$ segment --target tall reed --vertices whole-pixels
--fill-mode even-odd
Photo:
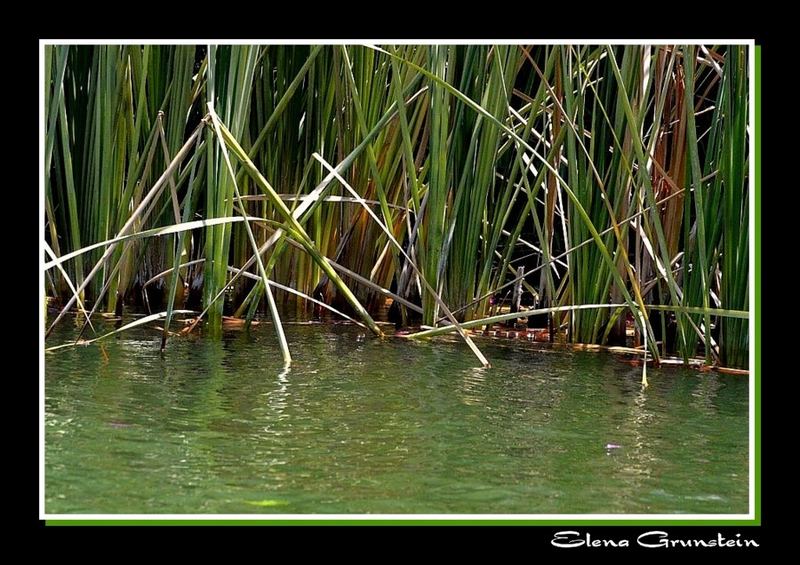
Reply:
[[[392,296],[401,323],[456,326],[493,316],[523,272],[523,303],[544,315],[572,342],[621,343],[629,318],[655,358],[673,353],[742,368],[748,361],[749,240],[748,115],[748,54],[745,46],[704,45],[552,46],[499,45],[365,46],[333,45],[53,46],[45,51],[45,192],[48,292],[65,304],[120,313],[124,307],[164,312],[164,347],[174,310],[200,310],[211,334],[221,331],[224,314],[252,319],[261,312],[281,323],[277,304],[295,296],[299,316],[310,316],[313,301],[329,305],[380,333],[372,318]],[[287,360],[289,347],[277,331]]]

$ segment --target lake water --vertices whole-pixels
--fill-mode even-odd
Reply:
[[[489,513],[746,513],[748,509],[748,378],[672,368],[649,369],[650,388],[640,390],[641,371],[606,353],[550,351],[524,342],[475,339],[494,367],[483,370],[465,345],[452,338],[416,344],[399,338],[378,340],[349,325],[288,325],[286,331],[295,363],[284,371],[272,328],[265,324],[246,332],[227,332],[221,341],[197,336],[170,339],[164,356],[159,352],[160,332],[138,328],[105,342],[105,356],[97,344],[46,353],[45,397],[46,509],[47,513]],[[47,346],[67,341],[75,328],[57,329]]]

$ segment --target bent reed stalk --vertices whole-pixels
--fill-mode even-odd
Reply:
[[[349,46],[249,45],[54,45],[45,47],[45,227],[47,292],[61,307],[47,329],[46,338],[76,304],[90,327],[95,312],[141,311],[165,320],[160,347],[166,348],[172,316],[183,311],[198,313],[188,332],[203,323],[210,336],[220,335],[224,313],[245,317],[248,324],[260,313],[272,319],[285,363],[292,359],[279,316],[288,307],[307,318],[313,305],[384,335],[374,318],[391,298],[398,325],[435,327],[409,336],[418,339],[458,331],[483,365],[489,363],[463,329],[527,318],[534,325],[562,328],[569,342],[620,345],[626,341],[626,320],[635,327],[634,345],[644,344],[652,361],[670,355],[745,368],[750,345],[748,331],[749,216],[748,47],[720,45],[531,46],[523,45]],[[523,311],[504,313],[499,307],[505,293],[522,280]]]

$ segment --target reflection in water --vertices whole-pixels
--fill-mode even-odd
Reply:
[[[276,387],[261,394],[261,397],[265,399],[265,403],[266,411],[259,408],[254,409],[254,413],[259,415],[259,419],[267,424],[262,429],[267,435],[280,436],[286,432],[283,429],[282,422],[291,416],[285,412],[288,406],[289,390],[289,375],[291,371],[290,367],[285,367],[277,374],[276,383]]]
[[[468,405],[483,403],[481,396],[483,386],[487,376],[488,368],[481,366],[479,367],[472,367],[463,371],[462,386],[460,387],[463,402]]]
[[[692,393],[693,404],[698,410],[708,415],[712,415],[717,409],[715,402],[719,391],[723,384],[722,379],[698,379],[697,385]]]
[[[641,490],[645,484],[645,478],[652,476],[652,467],[658,462],[655,453],[658,449],[657,440],[657,435],[650,433],[655,422],[656,414],[648,408],[648,388],[640,387],[633,399],[627,424],[628,430],[631,437],[631,444],[625,448],[627,457],[622,471],[630,477],[630,489],[635,490]]]
[[[283,368],[277,376],[277,388],[266,394],[269,400],[268,405],[277,419],[288,416],[283,413],[287,405],[287,400],[290,393],[288,389],[289,383],[288,377],[292,369],[288,366]]]
[[[363,331],[348,325],[286,327],[295,362],[284,369],[272,327],[262,325],[249,332],[230,332],[217,341],[196,337],[170,340],[166,354],[160,355],[158,333],[144,328],[106,342],[107,359],[96,346],[67,349],[46,356],[46,510],[55,513],[596,513],[741,513],[747,511],[747,380],[673,369],[649,369],[650,388],[642,392],[639,372],[602,354],[535,351],[528,344],[480,342],[494,368],[477,368],[468,349],[456,340],[421,343],[357,338]],[[70,339],[72,327],[54,332],[53,344]]]

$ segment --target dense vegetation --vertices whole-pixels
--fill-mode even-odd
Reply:
[[[708,362],[743,368],[748,362],[748,54],[745,46],[287,46],[127,46],[47,46],[45,49],[46,290],[64,309],[47,321],[50,330],[73,305],[85,309],[86,321],[95,311],[122,312],[123,304],[164,317],[164,341],[175,310],[202,312],[210,333],[220,331],[224,313],[251,319],[261,310],[273,318],[286,359],[290,352],[279,323],[283,298],[297,295],[299,308],[327,307],[380,333],[372,318],[390,296],[403,323],[456,328],[484,360],[459,323],[496,314],[522,272],[526,305],[545,315],[574,343],[617,343],[624,338],[626,317],[632,318],[652,355],[704,356]]]

